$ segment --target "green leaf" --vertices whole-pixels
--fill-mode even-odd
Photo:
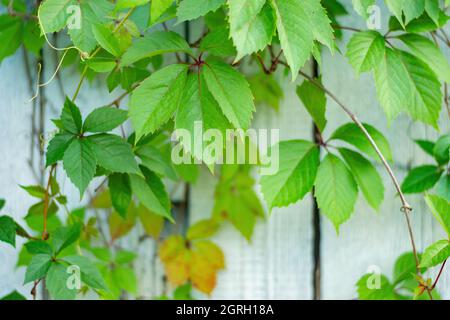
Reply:
[[[152,0],[151,5],[151,14],[150,12],[151,21],[155,22],[160,16],[170,8],[173,3],[173,0]]]
[[[133,127],[136,132],[136,140],[139,140],[144,134],[152,133],[169,120],[180,104],[186,81],[188,66],[184,65],[178,65],[174,64],[164,68],[154,73],[148,78],[142,82],[140,86],[133,92],[130,102],[130,109],[129,113]]]
[[[118,11],[129,8],[134,8],[140,6],[141,6],[150,2],[150,0],[117,0],[116,6],[115,10]]]
[[[127,118],[127,111],[112,107],[102,107],[96,109],[89,114],[86,119],[83,126],[83,131],[86,132],[94,132],[92,133],[106,132],[110,131],[122,124]]]
[[[434,156],[439,164],[445,164],[449,162],[450,158],[450,136],[448,133],[447,135],[441,136],[437,141],[433,150]]]
[[[57,32],[61,30],[66,26],[68,18],[68,10],[69,6],[76,4],[76,0],[45,0],[39,8],[38,14],[42,29],[43,33],[50,33]]]
[[[444,174],[440,179],[437,184],[436,187],[436,194],[441,197],[447,200],[448,201],[450,201],[450,175],[448,174]]]
[[[61,227],[57,229],[53,232],[51,237],[55,255],[58,255],[61,251],[69,246],[73,243],[77,241],[81,234],[82,227],[81,223],[77,223],[66,227]]]
[[[259,73],[249,78],[249,83],[253,94],[255,99],[255,104],[263,104],[267,105],[271,107],[275,110],[279,110],[280,104],[284,96],[283,90],[278,82],[273,75],[268,75],[264,73]]]
[[[185,142],[185,137],[179,138],[185,152],[191,154],[198,159],[202,159],[206,164],[211,165],[221,158],[222,154],[215,154],[215,157],[211,159],[203,159],[204,154],[203,150],[207,148],[208,142],[197,135],[202,133],[197,130],[201,129],[203,133],[210,129],[220,130],[225,138],[226,129],[233,128],[222,112],[217,102],[213,97],[207,86],[203,76],[198,77],[196,74],[189,74],[183,97],[175,119],[175,128],[187,130],[190,134],[190,140]],[[193,147],[199,144],[203,144],[201,148]]]
[[[401,188],[404,193],[420,193],[428,190],[432,188],[437,182],[442,174],[442,170],[435,166],[431,165],[425,165],[414,168],[410,171],[405,179],[402,184]]]
[[[292,73],[292,80],[296,79],[298,73],[308,59],[313,48],[314,36],[304,4],[304,2],[311,0],[302,1],[292,0],[273,0],[272,5],[276,13],[276,17],[278,34],[283,51]]]
[[[133,193],[144,206],[151,211],[166,218],[170,221],[173,221],[170,210],[170,200],[163,183],[157,175],[144,167],[141,167],[142,172],[144,173],[145,179],[137,175],[131,174],[130,177],[131,186]]]
[[[113,4],[107,0],[87,0],[79,2],[79,6],[81,15],[81,21],[79,22],[79,26],[73,26],[68,29],[68,33],[73,42],[76,47],[85,52],[91,52],[97,45],[97,40],[94,33],[94,26],[108,21],[110,14],[113,9]],[[67,20],[68,23],[74,18],[68,15]],[[102,38],[102,45],[105,43]]]
[[[190,226],[187,232],[187,239],[191,241],[193,240],[200,239],[209,238],[215,234],[219,228],[219,226],[218,222],[212,219],[203,219],[205,220],[201,220]]]
[[[371,157],[375,160],[379,161],[380,160],[378,155],[369,141],[361,130],[356,124],[352,123],[348,123],[338,128],[331,136],[330,140],[339,140],[344,141],[354,146]],[[363,125],[377,145],[384,157],[388,160],[392,160],[392,153],[390,148],[389,143],[382,133],[372,126],[364,123]]]
[[[6,202],[5,200],[0,198],[0,210],[3,208]]]
[[[433,152],[435,145],[436,144],[431,141],[425,140],[415,140],[416,144],[419,145],[422,150],[433,157],[434,157],[434,153]]]
[[[93,143],[90,140],[84,139],[74,139],[70,144],[64,154],[63,161],[64,168],[68,176],[74,185],[79,189],[81,197],[94,176],[96,168],[97,160],[95,155]]]
[[[359,74],[376,68],[383,58],[385,54],[385,41],[382,35],[376,31],[371,30],[355,33],[347,45],[347,51],[346,55],[350,63],[357,73]]]
[[[224,114],[234,127],[238,128],[247,129],[250,124],[253,112],[255,108],[252,94],[247,81],[242,74],[237,71],[230,66],[221,62],[209,61],[203,68],[203,72],[207,86],[212,95],[218,103]]]
[[[239,60],[246,55],[262,50],[270,43],[275,32],[275,23],[276,19],[274,11],[269,2],[265,0],[228,0],[230,29],[230,34],[237,49],[238,54],[235,60]]]
[[[16,229],[16,224],[12,218],[8,216],[0,216],[0,241],[2,241],[10,244],[14,247],[15,247]]]
[[[408,105],[412,103],[414,94],[412,90],[411,82],[409,79],[408,71],[399,56],[398,53],[389,48],[386,48],[385,55],[378,65],[375,69],[375,79],[378,96],[385,113],[389,122],[402,112],[406,111]]]
[[[402,4],[404,14],[405,16],[406,24],[407,24],[412,20],[417,18],[421,16],[425,9],[425,0],[416,0],[414,1],[403,1],[403,6]]]
[[[164,225],[164,218],[161,216],[154,213],[141,204],[140,204],[138,208],[138,215],[143,228],[146,234],[154,238],[154,239],[158,239],[163,229]]]
[[[45,280],[47,290],[48,290],[52,299],[57,300],[74,300],[76,296],[78,290],[76,289],[75,284],[69,282],[69,277],[76,277],[76,274],[67,273],[67,268],[63,265],[59,263],[52,263]],[[69,288],[69,283],[74,285],[74,288]]]
[[[38,22],[34,20],[29,20],[24,22],[23,39],[23,43],[26,49],[31,52],[35,54],[36,56],[40,56],[40,52],[45,42],[45,38],[41,35],[41,31]]]
[[[17,291],[14,291],[9,294],[1,298],[0,300],[27,300],[24,296]]]
[[[138,39],[130,46],[121,59],[120,67],[128,66],[142,59],[152,57],[166,53],[177,52],[182,52],[192,54],[192,52],[188,44],[185,39],[175,32],[158,31],[147,34],[143,37]]]
[[[317,171],[319,164],[319,150],[316,145],[310,142],[301,140],[292,140],[290,141],[284,141],[279,143],[279,155],[280,163],[278,172],[273,175],[265,175],[261,177],[261,190],[270,210],[274,207],[284,207],[296,202],[301,199],[312,189],[316,176]]]
[[[74,137],[71,133],[59,133],[54,136],[50,141],[47,148],[46,157],[46,166],[50,166],[63,159],[64,154],[71,142]]]
[[[53,250],[50,245],[46,242],[41,240],[36,240],[38,241],[31,241],[25,244],[26,250],[27,248],[28,253],[33,254],[42,254],[53,255]]]
[[[411,53],[424,62],[428,65],[439,78],[440,80],[445,82],[450,83],[450,65],[447,59],[441,50],[437,47],[433,41],[423,36],[416,34],[410,34],[412,33],[400,35],[398,38],[410,49]]]
[[[339,148],[339,151],[345,161],[353,174],[355,179],[365,198],[371,207],[378,211],[384,197],[384,187],[382,179],[373,165],[368,160],[358,153],[348,149],[343,148]]]
[[[205,15],[209,12],[215,11],[225,4],[225,0],[183,0],[179,5],[177,11],[178,23],[181,22],[195,19]]]
[[[403,14],[402,16],[403,4],[404,0],[385,0],[386,4],[391,12],[392,12],[397,19],[400,24],[404,27]]]
[[[314,84],[306,79],[301,86],[298,86],[296,91],[298,96],[301,100],[304,106],[307,110],[310,115],[313,119],[320,132],[323,132],[326,126],[327,121],[325,116],[326,108],[326,97],[324,92]]]
[[[442,263],[450,257],[450,242],[447,240],[439,240],[425,249],[420,262],[420,267],[432,267],[438,265]]]
[[[402,51],[401,59],[408,73],[412,91],[412,103],[407,106],[408,112],[413,119],[421,121],[432,126],[437,129],[438,127],[438,121],[441,109],[442,94],[441,89],[441,84],[433,72],[425,63],[408,53]]]
[[[315,182],[315,196],[319,207],[322,213],[330,219],[338,232],[340,225],[348,220],[352,214],[355,203],[357,199],[358,189],[352,173],[340,159],[332,154],[328,154],[320,164]]]
[[[259,199],[254,190],[254,181],[247,172],[240,171],[227,178],[226,170],[230,168],[226,166],[222,166],[222,179],[216,188],[214,209],[213,207],[214,218],[225,219],[229,220],[240,233],[249,241],[253,233],[257,217],[264,217],[264,212]]]
[[[61,121],[64,129],[73,134],[77,134],[81,133],[82,125],[82,118],[81,113],[78,107],[67,97],[66,98],[63,109],[61,115]]]
[[[437,26],[440,26],[439,17],[440,19],[440,13],[439,0],[426,0],[425,3],[425,10],[430,18],[434,21]]]
[[[26,284],[32,281],[40,279],[44,277],[47,273],[52,263],[52,256],[48,254],[37,254],[32,257],[30,262],[26,270],[24,284]]]
[[[81,275],[81,280],[86,284],[91,287],[95,289],[106,289],[106,285],[99,271],[95,265],[91,261],[85,257],[77,255],[73,255],[71,256],[67,256],[62,259],[70,264],[70,265],[79,267]]]
[[[177,180],[177,176],[175,171],[173,167],[170,162],[158,148],[149,144],[140,147],[135,151],[137,155],[141,160],[143,165],[152,171],[156,173],[161,176],[165,176],[173,180]],[[168,156],[171,157],[171,155]]]
[[[414,279],[414,275],[417,273],[416,268],[416,261],[415,256],[413,252],[409,252],[402,255],[397,259],[395,263],[393,275],[394,281],[394,285],[398,284],[403,281],[410,279]],[[422,269],[421,272],[424,273],[427,269]],[[420,260],[420,255],[419,258]]]
[[[9,15],[0,15],[0,43],[6,44],[0,47],[0,62],[5,58],[10,55],[14,54],[21,44],[22,42],[23,32],[22,19],[18,17],[13,17]]]
[[[125,140],[117,135],[107,134],[98,134],[88,137],[88,141],[92,142],[94,153],[95,153],[98,165],[113,172],[141,174],[130,144]]]
[[[138,255],[134,252],[125,250],[121,250],[117,252],[115,258],[115,262],[119,264],[127,264],[132,262],[136,259]]]
[[[394,287],[389,281],[387,277],[381,274],[377,274],[373,273],[364,275],[357,283],[357,288],[358,296],[360,300],[393,300],[396,298],[394,292]],[[380,288],[374,286],[378,284],[376,279],[379,279]]]
[[[203,52],[207,51],[210,54],[219,57],[227,57],[236,55],[236,50],[231,39],[229,39],[229,29],[224,26],[223,27],[219,27],[210,31],[202,40],[200,44],[200,50]]]
[[[356,12],[364,18],[367,19],[368,15],[368,8],[373,5],[375,4],[375,0],[352,0],[353,6]]]
[[[94,24],[92,27],[93,33],[95,38],[101,47],[117,58],[120,54],[120,47],[119,40],[116,38],[111,29],[101,24]]]
[[[425,199],[429,208],[436,219],[441,225],[448,235],[450,236],[450,202],[444,198],[434,195],[425,195]]]
[[[111,58],[98,57],[94,57],[86,61],[86,64],[89,68],[98,73],[103,73],[110,72],[116,68],[117,62]]]
[[[20,187],[26,191],[29,195],[40,199],[44,199],[46,193],[46,189],[39,185],[23,186],[20,185]]]
[[[108,185],[110,193],[111,201],[114,208],[122,217],[125,217],[130,204],[132,195],[130,181],[128,175],[124,174],[116,174],[109,175],[108,180]]]

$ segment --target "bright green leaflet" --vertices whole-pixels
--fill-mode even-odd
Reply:
[[[301,140],[293,140],[289,141],[284,141],[279,144],[279,155],[280,161],[278,173],[271,175],[261,176],[261,190],[270,210],[275,207],[284,207],[296,202],[301,199],[311,190],[315,180],[317,171],[319,164],[319,150],[316,145],[310,142]]]

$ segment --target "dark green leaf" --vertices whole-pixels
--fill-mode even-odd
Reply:
[[[78,107],[67,97],[66,98],[63,109],[62,108],[61,119],[64,129],[71,133],[76,134],[80,134],[82,127],[82,118],[81,113]]]
[[[113,205],[115,210],[123,217],[125,217],[130,204],[132,195],[131,190],[130,180],[128,175],[124,174],[113,174],[108,177],[108,185],[110,193],[112,205]]]
[[[81,234],[82,226],[79,222],[70,226],[58,228],[52,233],[51,238],[53,244],[54,250],[56,255],[69,246],[73,243],[77,241]]]
[[[404,193],[420,193],[428,190],[432,188],[436,183],[439,179],[442,174],[442,170],[435,166],[429,165],[425,165],[423,166],[417,167],[411,170],[403,182],[401,188]]]
[[[37,254],[32,257],[30,262],[26,270],[24,284],[26,284],[32,281],[40,279],[44,277],[49,269],[52,263],[52,256],[48,254]]]
[[[112,107],[102,107],[96,109],[88,115],[84,123],[83,128],[83,132],[91,132],[95,133],[106,132],[110,131],[122,124],[127,118],[127,111]]]
[[[16,224],[12,218],[8,216],[0,216],[0,241],[2,241],[11,244],[14,248],[15,246],[16,230]]]

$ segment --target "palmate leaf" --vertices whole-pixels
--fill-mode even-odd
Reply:
[[[136,132],[136,137],[138,141],[144,134],[152,133],[169,120],[172,116],[180,104],[186,82],[188,66],[175,64],[164,68],[154,73],[148,78],[142,82],[140,86],[133,92],[130,102],[130,109],[129,113],[133,127]]]
[[[235,128],[247,129],[249,126],[252,118],[252,114],[255,110],[255,108],[252,94],[247,81],[243,76],[243,75],[225,63],[213,61],[208,61],[202,70],[206,81],[207,86],[212,95],[218,103],[224,114]]]
[[[316,145],[310,142],[301,140],[293,140],[289,141],[284,141],[279,144],[279,155],[280,163],[278,172],[273,175],[266,175],[261,177],[261,190],[270,210],[275,207],[284,207],[296,202],[301,199],[311,190],[315,180],[317,171],[319,164],[319,150]]]
[[[77,0],[47,0],[42,2],[42,4],[39,8],[39,16],[42,29],[43,33],[50,33],[57,32],[61,30],[66,26],[68,17],[67,12],[68,7],[75,4]]]
[[[264,0],[229,0],[228,3],[230,10],[229,14],[230,20],[230,34],[237,49],[238,54],[235,60],[239,60],[244,56],[263,49],[270,43],[275,32],[275,21],[276,19],[274,11],[270,4]]]
[[[32,257],[30,262],[28,265],[26,270],[24,284],[26,284],[32,281],[40,279],[44,277],[49,269],[51,265],[52,261],[52,256],[48,254],[37,254]]]
[[[64,168],[69,178],[75,186],[79,189],[81,197],[94,176],[97,162],[93,144],[90,140],[84,138],[82,139],[74,139],[67,148],[64,154],[63,161]]]
[[[352,0],[353,6],[356,12],[363,17],[366,18],[368,14],[367,11],[369,7],[375,4],[375,0]]]
[[[315,196],[319,207],[322,213],[329,218],[334,225],[337,231],[339,231],[339,226],[350,218],[357,198],[358,188],[352,173],[343,162],[343,161],[333,154],[328,154],[320,164],[315,182]]]
[[[205,15],[209,12],[218,10],[222,5],[224,5],[226,0],[183,0],[179,5],[177,11],[178,22],[181,22],[195,19]]]
[[[225,57],[232,56],[236,55],[236,50],[231,39],[228,38],[230,33],[228,27],[224,26],[223,27],[219,27],[212,30],[202,39],[200,46],[200,50],[203,52],[207,52],[212,55],[219,57]]]
[[[177,33],[169,31],[157,31],[145,35],[145,36],[136,40],[128,49],[121,58],[120,65],[121,67],[128,66],[142,59],[152,57],[166,53],[175,52],[184,52],[189,54],[193,54],[186,40]]]
[[[354,34],[347,46],[347,52],[346,56],[348,57],[350,63],[357,73],[366,72],[376,67],[384,57],[385,51],[385,41],[382,35],[376,31],[362,31]]]
[[[73,134],[77,134],[81,132],[82,126],[82,116],[80,111],[78,107],[67,97],[66,98],[61,114],[61,122],[64,129],[69,132]]]

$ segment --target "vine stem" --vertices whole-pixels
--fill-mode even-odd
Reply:
[[[441,267],[439,271],[438,275],[434,283],[431,288],[432,291],[436,286],[442,274],[446,264],[447,260],[448,259],[446,259],[441,266]]]

